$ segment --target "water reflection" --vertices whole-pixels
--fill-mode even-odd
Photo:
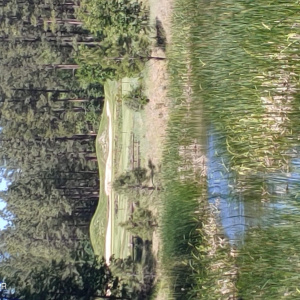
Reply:
[[[232,175],[229,169],[227,156],[218,149],[222,149],[218,145],[222,144],[222,138],[211,128],[209,132],[208,143],[208,150],[207,154],[208,158],[207,162],[208,176],[208,195],[209,203],[215,206],[219,211],[219,218],[225,234],[232,244],[236,244],[243,240],[243,236],[246,228],[248,226],[245,215],[244,206],[240,198],[233,197],[233,184]]]
[[[219,221],[224,231],[231,244],[239,245],[243,244],[244,239],[247,229],[255,227],[264,227],[276,224],[281,223],[281,216],[295,214],[298,210],[294,202],[300,199],[300,157],[291,159],[291,172],[287,173],[258,174],[254,174],[249,178],[242,178],[237,179],[233,171],[230,170],[230,161],[225,151],[224,138],[212,128],[210,128],[208,139],[207,159],[208,179],[208,197],[209,203],[219,210]],[[247,185],[247,189],[242,187]]]

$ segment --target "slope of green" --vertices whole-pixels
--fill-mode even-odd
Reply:
[[[102,115],[100,124],[96,140],[96,149],[99,171],[100,190],[99,193],[99,202],[97,208],[93,217],[91,221],[90,228],[90,236],[95,255],[104,256],[105,250],[105,238],[107,225],[108,209],[108,199],[105,194],[104,185],[105,172],[106,160],[107,153],[105,152],[104,145],[107,145],[108,133],[107,129],[108,127],[108,119],[106,113],[104,113]],[[104,112],[106,111],[106,102],[103,109]],[[103,142],[99,142],[100,139]]]

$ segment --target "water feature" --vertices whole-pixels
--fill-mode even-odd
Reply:
[[[300,157],[294,157],[290,163],[291,172],[287,173],[274,173],[263,176],[263,173],[257,178],[260,182],[265,183],[266,188],[265,193],[269,195],[271,201],[264,201],[263,197],[259,197],[255,199],[247,199],[252,202],[248,205],[245,203],[241,192],[236,189],[235,183],[237,179],[234,171],[231,170],[229,158],[224,146],[224,137],[221,136],[211,127],[208,132],[207,163],[207,181],[208,179],[207,194],[208,200],[219,212],[219,222],[223,229],[225,235],[231,244],[237,246],[243,244],[247,229],[260,226],[269,226],[275,223],[274,216],[278,223],[278,218],[282,213],[293,214],[298,213],[298,209],[294,204],[300,197],[299,186],[300,188]]]
[[[247,216],[242,199],[238,195],[234,195],[234,187],[233,172],[230,172],[230,166],[228,162],[228,157],[220,147],[222,143],[222,137],[220,138],[216,132],[211,128],[209,131],[208,142],[207,160],[208,200],[210,204],[214,205],[219,212],[219,220],[225,235],[233,245],[237,245],[243,242],[243,237],[247,228],[250,224],[253,216]]]

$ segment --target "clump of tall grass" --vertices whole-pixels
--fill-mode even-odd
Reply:
[[[193,73],[192,77],[194,91],[198,96],[198,102],[202,103],[206,114],[215,127],[226,135],[227,149],[231,156],[233,168],[241,175],[268,170],[271,172],[276,170],[287,171],[287,151],[296,141],[296,137],[291,137],[291,133],[294,128],[299,126],[299,121],[289,117],[300,111],[294,102],[294,96],[298,87],[299,53],[299,41],[296,37],[299,33],[298,21],[299,4],[294,1],[269,1],[265,4],[258,1],[238,1],[226,0],[225,2],[211,1],[209,5],[204,1],[194,1],[196,12],[192,21],[190,30]]]
[[[240,296],[246,299],[264,299],[268,300],[275,299],[298,299],[300,292],[299,288],[300,256],[298,250],[300,246],[300,236],[298,228],[294,225],[299,223],[299,214],[291,216],[289,211],[287,215],[283,215],[279,224],[261,229],[254,229],[249,232],[245,240],[245,246],[240,250],[240,254],[237,260],[237,264],[239,268],[238,287]]]
[[[190,61],[189,37],[190,19],[184,16],[190,13],[193,3],[189,0],[182,9],[183,3],[176,2],[174,18],[175,33],[172,39],[172,45],[168,52],[169,58],[169,72],[171,81],[169,94],[173,105],[168,131],[168,137],[165,147],[163,163],[163,175],[164,189],[161,196],[163,204],[163,211],[161,219],[161,234],[163,242],[163,248],[162,259],[164,271],[164,276],[169,282],[172,298],[177,299],[200,298],[203,286],[198,282],[204,282],[208,260],[203,261],[203,254],[208,252],[210,247],[206,241],[203,227],[207,219],[204,213],[199,213],[206,205],[206,190],[205,165],[199,165],[197,177],[194,173],[195,155],[203,156],[206,140],[206,136],[201,134],[205,132],[205,124],[201,118],[201,108],[194,106],[192,102],[191,79],[191,66],[187,65],[185,61]]]

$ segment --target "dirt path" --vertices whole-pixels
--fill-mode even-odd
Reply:
[[[145,118],[142,125],[146,128],[143,140],[145,144],[143,148],[146,161],[150,161],[155,167],[155,171],[160,172],[160,167],[162,163],[163,146],[165,141],[169,112],[170,100],[167,94],[169,81],[167,69],[167,60],[151,60],[148,64],[148,73],[146,87],[147,97],[151,100],[145,107]],[[156,29],[155,35],[162,33],[165,39],[165,47],[156,47],[159,45],[154,45],[152,52],[152,56],[159,57],[166,57],[166,52],[171,42],[171,16],[174,0],[148,0],[150,7],[150,17],[152,25],[155,25]],[[152,240],[152,251],[156,261],[156,275],[155,284],[158,284],[157,289],[157,295],[152,299],[159,300],[163,300],[168,299],[168,293],[162,288],[160,282],[164,282],[164,275],[160,267],[160,256],[162,244],[158,229],[153,233]],[[149,208],[158,219],[160,218],[160,202],[154,202],[150,204]]]
[[[161,166],[163,146],[166,134],[167,125],[169,114],[169,100],[167,94],[168,81],[167,66],[167,61],[159,60],[151,60],[148,65],[147,95],[150,100],[145,109],[145,116],[144,125],[146,129],[145,138],[146,142],[145,147],[145,154],[146,159],[151,161],[158,171]],[[174,0],[149,0],[151,20],[157,28],[158,24],[165,38],[165,45],[167,49],[171,41],[170,25],[171,23],[171,14]],[[158,233],[154,231],[153,240],[153,244],[152,248],[154,255],[158,256],[160,242]],[[166,57],[165,48],[153,46],[152,56],[162,57]],[[150,209],[158,216],[159,212],[155,205]]]
[[[107,106],[107,111],[106,109],[108,120],[109,118],[109,135],[108,140],[109,138],[108,145],[109,143],[108,155],[106,163],[105,176],[105,192],[108,198],[108,222],[106,234],[105,247],[105,256],[107,265],[109,265],[110,261],[109,260],[112,254],[111,252],[112,236],[112,209],[111,192],[112,170],[112,149],[113,145],[112,128],[112,121],[111,112],[108,100],[106,104]]]

